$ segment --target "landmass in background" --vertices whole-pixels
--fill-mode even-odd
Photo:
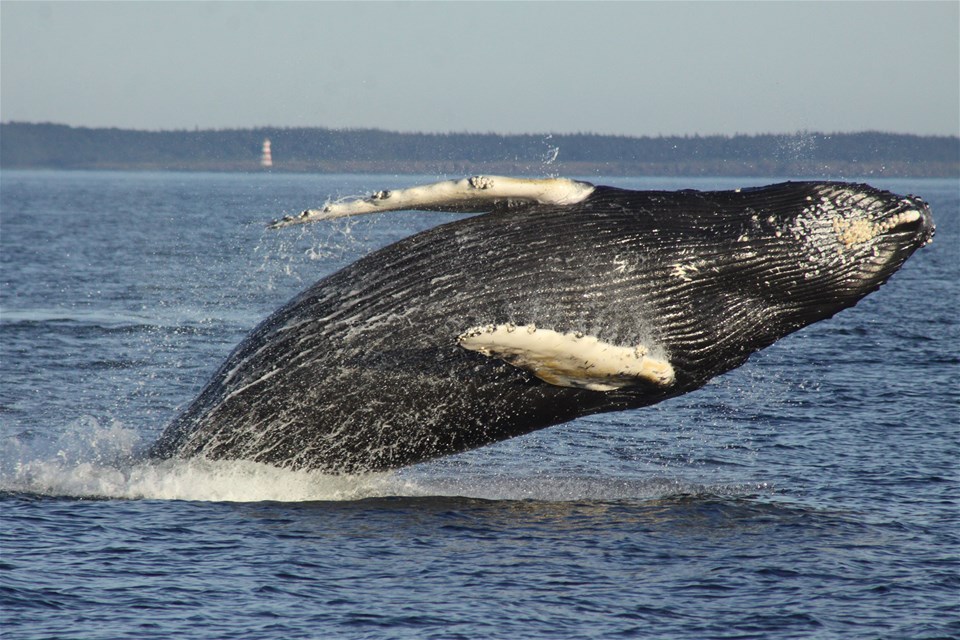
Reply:
[[[215,171],[276,171],[280,172],[462,174],[477,173],[593,175],[868,177],[960,177],[960,139],[956,136],[922,136],[873,132],[823,134],[808,132],[778,135],[690,136],[635,137],[588,134],[546,134],[508,135],[472,133],[402,133],[371,129],[285,128],[266,127],[249,129],[149,131],[12,122],[0,124],[0,168]],[[264,140],[271,140],[272,165],[268,170],[260,166]]]

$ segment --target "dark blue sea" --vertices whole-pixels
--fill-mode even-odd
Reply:
[[[196,393],[227,354],[257,322],[307,285],[378,247],[451,218],[442,214],[389,214],[268,232],[265,222],[336,197],[430,181],[441,177],[3,171],[0,181],[0,631],[3,639],[282,638],[960,638],[960,184],[955,180],[867,180],[876,186],[922,196],[933,206],[938,236],[883,287],[854,308],[791,336],[699,391],[649,408],[582,419],[483,449],[390,473],[338,478],[247,463],[135,462],[135,456]],[[767,179],[590,179],[633,188],[729,188],[774,182]]]

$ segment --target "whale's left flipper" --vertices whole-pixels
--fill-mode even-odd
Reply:
[[[650,356],[645,345],[619,346],[607,343],[595,337],[574,333],[562,333],[533,326],[490,325],[472,328],[458,337],[458,343],[462,348],[502,360],[531,373],[545,382],[558,386],[603,391],[634,387],[644,384],[662,389],[670,387],[675,379],[674,370],[667,359]]]
[[[367,197],[351,198],[329,203],[318,209],[308,209],[295,216],[288,216],[270,223],[269,227],[274,229],[323,220],[373,213],[404,210],[423,210],[457,212],[486,212],[498,209],[522,207],[537,204],[570,205],[584,201],[594,190],[594,184],[563,178],[532,179],[495,176],[474,176],[466,179],[445,181],[398,190],[376,192]]]

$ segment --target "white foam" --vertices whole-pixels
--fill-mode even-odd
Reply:
[[[247,461],[214,461],[202,459],[153,461],[138,459],[137,451],[141,446],[139,433],[118,423],[102,425],[94,418],[85,417],[75,421],[53,439],[46,441],[34,434],[27,433],[7,436],[0,443],[0,491],[56,496],[101,498],[217,501],[283,501],[348,500],[392,493],[391,474],[369,474],[361,476],[335,476],[314,472],[298,472]]]
[[[333,476],[317,473],[288,471],[256,463],[243,461],[212,461],[196,459],[142,463],[116,466],[85,462],[66,464],[57,460],[37,460],[18,464],[14,472],[0,477],[0,490],[57,496],[103,498],[214,501],[238,502],[281,501],[351,500],[382,494],[389,474],[371,474],[367,476]]]

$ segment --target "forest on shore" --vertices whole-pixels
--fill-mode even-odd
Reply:
[[[210,171],[262,171],[261,154],[264,140],[271,140],[272,172],[464,174],[483,172],[534,175],[783,176],[810,177],[960,177],[960,139],[956,136],[923,136],[877,132],[837,133],[798,132],[789,134],[637,137],[591,134],[403,133],[374,129],[287,128],[266,127],[243,129],[152,131],[111,128],[71,127],[63,124],[10,122],[0,124],[0,168]]]

